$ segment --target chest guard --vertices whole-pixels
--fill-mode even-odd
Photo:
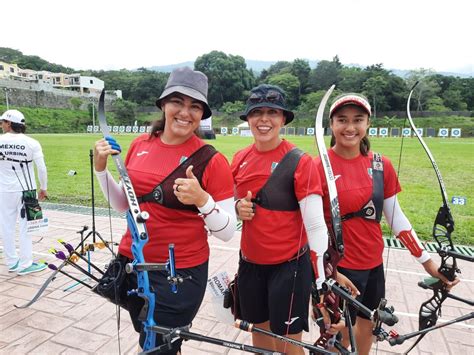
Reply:
[[[340,220],[345,221],[354,217],[360,217],[369,220],[380,222],[382,216],[384,197],[384,184],[383,163],[382,156],[378,153],[374,152],[372,162],[372,175],[373,187],[372,196],[370,200],[359,210],[355,212],[348,213],[342,216]]]
[[[294,173],[299,162],[304,152],[295,147],[287,153],[285,155],[274,170],[265,184],[258,192],[252,201],[265,209],[277,211],[294,211],[299,209],[299,205],[295,194],[294,185]]]
[[[173,193],[173,187],[175,179],[180,178],[186,178],[186,170],[191,164],[193,167],[193,172],[202,187],[202,176],[210,160],[217,152],[213,146],[209,145],[205,145],[197,150],[174,170],[159,184],[150,192],[137,198],[139,203],[146,202],[152,202],[157,203],[169,208],[181,210],[185,210],[199,212],[195,205],[186,205],[181,203]]]

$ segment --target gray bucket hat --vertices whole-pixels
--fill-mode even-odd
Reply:
[[[245,111],[240,117],[241,120],[247,121],[247,116],[253,109],[263,107],[267,107],[279,109],[283,111],[285,118],[285,125],[291,122],[294,118],[294,113],[287,108],[285,96],[285,92],[280,87],[273,85],[265,84],[261,84],[251,90],[249,99],[247,99]]]
[[[212,114],[211,110],[208,104],[207,98],[208,90],[208,80],[205,74],[199,71],[195,71],[187,67],[181,67],[173,70],[170,75],[164,90],[159,98],[156,102],[157,107],[161,109],[162,100],[171,94],[177,92],[188,96],[200,101],[204,104],[204,113],[202,119],[209,118]]]

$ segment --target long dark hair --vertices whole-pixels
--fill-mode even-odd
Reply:
[[[25,133],[26,131],[26,125],[10,121],[11,125],[11,129],[16,133]]]
[[[165,114],[163,111],[161,118],[152,122],[152,126],[149,139],[154,139],[152,138],[158,137],[159,133],[164,131],[166,121]],[[199,126],[194,132],[195,135],[200,138],[204,138],[204,136]],[[173,95],[172,93],[162,100],[164,105],[168,99],[174,96]],[[204,116],[204,112],[203,110],[203,114]]]

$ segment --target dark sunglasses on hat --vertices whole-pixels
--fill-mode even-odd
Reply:
[[[266,93],[267,94],[259,93],[252,93],[248,100],[249,103],[254,104],[264,102],[268,102],[275,103],[284,102],[284,98],[281,93],[277,91],[271,90]]]

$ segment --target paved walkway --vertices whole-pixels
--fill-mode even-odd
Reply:
[[[0,354],[118,354],[116,308],[84,287],[77,287],[64,291],[74,283],[61,274],[50,285],[40,300],[27,309],[16,309],[13,305],[20,305],[30,300],[50,274],[50,270],[19,277],[14,273],[9,273],[0,252]],[[431,297],[430,292],[416,286],[417,282],[423,278],[422,269],[406,251],[390,249],[387,279],[387,297],[398,313],[400,321],[396,326],[398,333],[403,334],[417,329],[418,308],[421,302]],[[50,263],[61,264],[47,249],[53,247],[61,249],[57,239],[61,238],[75,245],[79,240],[78,232],[84,224],[91,226],[90,216],[65,212],[45,210],[51,222],[48,234],[42,238],[34,237],[35,259],[43,259]],[[474,354],[474,320],[460,324],[452,325],[427,335],[412,354]],[[219,321],[214,310],[211,296],[207,293],[201,308],[193,324],[192,331],[209,336],[250,344],[250,334],[236,329],[231,324]],[[239,239],[238,233],[228,244],[211,237],[210,275],[220,271],[233,275],[237,267]],[[136,352],[137,337],[126,312],[121,312],[120,333],[121,354],[131,354]],[[186,341],[183,348],[183,354],[243,354],[242,352],[201,342]],[[455,294],[470,299],[474,293],[474,270],[471,264],[460,261],[463,282],[455,289]],[[448,320],[473,311],[472,307],[448,299],[443,305],[443,320]],[[402,353],[412,344],[411,340],[400,346],[392,347],[387,343],[379,343],[377,353],[384,354]],[[96,217],[97,229],[105,239],[110,239],[110,226],[108,217]],[[112,235],[117,241],[126,225],[125,219],[112,218]],[[91,253],[95,264],[106,265],[110,254],[105,249]],[[309,333],[305,333],[304,340],[311,343],[317,338],[318,330],[312,325]]]

